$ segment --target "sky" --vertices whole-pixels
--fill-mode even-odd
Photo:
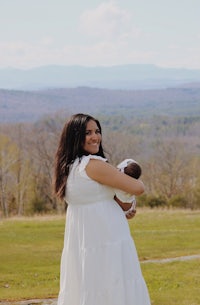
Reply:
[[[26,69],[47,65],[71,65],[94,66],[107,66],[127,64],[152,64],[163,67],[176,68],[200,69],[200,0],[83,0],[0,0],[0,69],[8,67]]]

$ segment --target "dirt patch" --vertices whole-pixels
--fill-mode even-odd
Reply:
[[[200,259],[200,254],[196,254],[198,255],[194,255],[184,256],[172,258],[158,259],[157,259],[146,260],[139,262],[143,264],[146,263],[167,263],[177,261],[185,261],[195,259]]]
[[[8,302],[0,301],[0,305],[56,305],[57,303],[57,299],[32,299],[32,300],[16,301]]]

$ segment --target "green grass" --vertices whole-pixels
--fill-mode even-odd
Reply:
[[[135,218],[129,221],[130,225],[131,233],[135,241],[138,250],[138,254],[141,260],[149,259],[166,258],[196,254],[200,254],[200,211],[178,210],[141,210],[139,209]]]
[[[59,286],[59,276],[60,260],[63,244],[65,218],[56,216],[54,217],[46,217],[2,220],[0,223],[0,292],[1,300],[13,300],[37,298],[44,298],[57,297]],[[174,211],[146,210],[138,209],[137,216],[129,222],[132,235],[134,238],[140,260],[174,257],[187,255],[200,254],[200,211]],[[196,260],[166,263],[151,263],[141,264],[143,274],[148,286],[152,302],[152,305],[200,305],[199,293],[200,281],[200,260]]]
[[[139,209],[135,218],[129,221],[131,232],[135,242],[140,260],[170,258],[196,254],[200,254],[200,211],[177,210],[173,211],[153,210],[141,210]],[[148,286],[151,299],[152,305],[200,305],[200,299],[199,289],[200,285],[200,259],[188,261],[180,261],[168,263],[151,263],[141,264],[143,274]]]
[[[142,268],[143,274],[148,286],[151,299],[152,305],[199,305],[200,303],[199,286],[200,288],[200,259],[182,262],[175,262],[164,264],[141,264]]]
[[[63,244],[64,230],[64,217],[60,218],[56,217],[50,218],[42,218],[20,220],[7,220],[0,222],[0,243],[1,247],[0,254],[0,291],[1,299],[17,299],[28,298],[53,297],[57,295],[59,284],[59,270],[60,258]]]

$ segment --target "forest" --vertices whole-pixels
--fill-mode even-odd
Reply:
[[[162,115],[136,116],[130,113],[128,117],[120,108],[109,114],[100,112],[95,115],[101,122],[103,134],[103,145],[108,159],[111,164],[115,165],[125,158],[133,158],[142,166],[142,179],[145,184],[145,194],[137,198],[137,206],[147,206],[151,208],[159,207],[168,209],[175,208],[200,209],[200,143],[199,139],[200,121],[200,115],[178,116]],[[50,213],[63,213],[67,205],[55,198],[52,191],[52,184],[54,157],[60,134],[64,123],[71,113],[66,111],[44,116],[33,122],[12,122],[0,124],[0,217],[4,217]]]

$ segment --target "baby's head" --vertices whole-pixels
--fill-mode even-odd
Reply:
[[[117,168],[121,171],[130,176],[136,179],[137,179],[141,176],[142,170],[140,166],[135,160],[131,159],[126,159],[123,161],[119,164],[118,164]]]
[[[139,164],[134,162],[129,162],[131,163],[128,163],[126,167],[124,169],[124,173],[136,179],[137,179],[141,176],[141,172],[142,172],[141,168]]]

